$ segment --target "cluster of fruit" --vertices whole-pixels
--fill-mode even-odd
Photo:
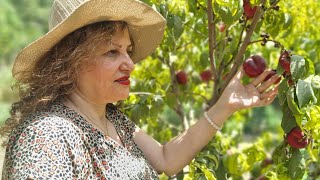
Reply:
[[[243,68],[245,72],[248,77],[253,78],[258,76],[263,72],[265,71],[266,67],[266,62],[264,58],[258,55],[253,55],[246,59],[243,64]],[[308,145],[309,141],[302,130],[301,131],[300,127],[295,127],[286,135],[286,139],[289,145],[294,148],[304,148]],[[294,83],[291,77],[290,66],[290,51],[284,50],[281,54],[279,58],[279,62],[278,62],[284,70],[283,77],[287,78],[288,80],[288,86],[292,86]],[[274,75],[276,74],[276,70],[274,70],[270,72],[270,74],[265,78],[264,82],[270,78]],[[280,78],[274,83],[276,84],[280,82],[281,78]]]
[[[188,77],[187,73],[183,70],[181,70],[176,73],[176,79],[178,83],[178,84],[185,85],[188,83]],[[200,77],[201,81],[206,82],[210,82],[208,81],[212,80],[212,71],[210,70],[205,70],[200,73]]]

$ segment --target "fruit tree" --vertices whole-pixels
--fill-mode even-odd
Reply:
[[[279,77],[279,96],[272,105],[262,109],[245,110],[236,113],[225,123],[224,127],[184,170],[171,178],[161,174],[160,179],[275,179],[317,179],[320,175],[320,132],[320,77],[320,28],[320,1],[279,0],[143,0],[161,13],[167,19],[167,28],[161,45],[151,57],[137,65],[132,76],[132,87],[130,97],[119,105],[124,109],[128,116],[146,132],[164,144],[196,121],[208,107],[213,106],[231,78],[241,66],[248,72],[242,83],[248,83],[265,68],[274,70],[264,81],[278,73]],[[15,98],[8,86],[11,64],[18,50],[47,30],[47,18],[52,0],[25,1],[17,0],[0,0],[0,23],[2,27],[0,31],[0,67],[8,66],[1,72],[3,76],[0,90],[1,108],[5,99],[8,108]],[[270,128],[258,129],[269,122],[264,118],[269,115],[277,123]],[[247,136],[249,130],[252,136]],[[4,120],[3,113],[0,114]]]
[[[276,135],[266,132],[247,143],[241,143],[245,119],[251,111],[245,110],[234,114],[226,124],[224,128],[197,156],[184,171],[174,176],[179,179],[247,179],[299,179],[317,176],[320,172],[319,157],[320,103],[320,85],[319,66],[314,62],[319,62],[320,53],[316,50],[319,45],[319,31],[316,25],[319,5],[315,2],[304,2],[304,6],[297,0],[288,1],[274,0],[232,0],[228,1],[220,0],[169,0],[165,1],[145,0],[162,14],[167,19],[167,27],[163,41],[157,51],[146,61],[137,66],[134,74],[135,80],[129,99],[120,105],[128,111],[128,115],[146,131],[163,143],[190,126],[209,107],[213,106],[234,74],[242,66],[248,75],[243,79],[243,83],[247,83],[267,68],[274,70],[265,81],[275,74],[279,74],[279,93],[276,103],[282,113],[282,117],[279,121],[280,134]],[[307,14],[308,18],[299,15],[300,11]],[[161,176],[162,179],[174,178]]]

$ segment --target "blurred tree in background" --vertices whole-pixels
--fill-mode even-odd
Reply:
[[[203,82],[199,76],[200,72],[210,69],[208,37],[207,1],[201,0],[144,0],[160,12],[167,20],[167,29],[162,44],[155,53],[137,66],[132,76],[133,80],[130,97],[120,104],[130,118],[149,134],[156,138],[160,143],[165,143],[196,121],[202,114],[213,94],[213,81]],[[277,99],[273,104],[267,107],[250,110],[245,110],[234,114],[225,125],[222,133],[218,133],[213,143],[204,149],[185,172],[186,176],[182,173],[176,177],[180,179],[213,179],[217,177],[222,178],[224,172],[235,179],[256,178],[269,170],[258,167],[264,158],[269,158],[276,145],[282,140],[283,133],[280,126],[282,115]],[[9,116],[8,110],[11,104],[17,97],[10,87],[14,81],[11,76],[11,67],[15,57],[19,50],[45,33],[48,29],[47,21],[52,0],[0,0],[0,125]],[[285,1],[281,0],[278,4],[281,10],[275,11],[269,11],[260,22],[257,29],[252,36],[257,40],[262,32],[269,33],[272,40],[276,40],[289,50],[308,57],[314,62],[316,74],[320,74],[320,54],[318,50],[320,46],[320,11],[320,2],[316,1],[305,1],[291,0]],[[221,80],[230,70],[226,62],[235,53],[230,50],[237,48],[232,46],[241,32],[242,24],[237,22],[243,14],[242,3],[237,0],[224,1],[220,0],[214,0],[213,6],[215,30],[217,39],[222,42],[215,49],[215,58],[219,60],[221,64],[226,66],[219,77]],[[262,46],[258,43],[253,43],[246,49],[245,57],[255,54],[259,54],[266,58],[269,68],[276,68],[280,49],[275,47],[271,41]],[[175,84],[175,72],[184,70],[188,76],[188,83],[184,86]],[[245,161],[239,161],[239,157],[246,158],[246,153],[258,158],[250,161],[256,164],[245,164]],[[221,166],[222,160],[217,154],[224,157],[230,155],[224,162],[225,167]],[[222,31],[219,27],[223,23],[227,30]],[[237,163],[247,167],[236,167]],[[254,3],[258,3],[258,0],[250,0]],[[243,156],[235,156],[238,152]],[[170,178],[162,175],[162,179]],[[268,4],[275,1],[267,0]],[[231,42],[230,47],[227,41]],[[315,165],[315,169],[320,167]]]
[[[0,3],[0,68],[0,124],[2,123],[9,114],[8,111],[11,104],[16,98],[17,94],[12,92],[11,85],[13,84],[13,80],[11,76],[11,70],[12,64],[17,53],[24,47],[28,44],[42,35],[46,32],[48,28],[47,23],[47,19],[49,14],[49,10],[52,2],[51,0],[35,0],[31,1],[25,0],[1,0]]]

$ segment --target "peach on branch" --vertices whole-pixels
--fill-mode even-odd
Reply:
[[[265,71],[266,67],[266,63],[265,59],[261,56],[257,55],[253,55],[246,59],[243,64],[243,68],[247,76],[252,77],[250,78],[256,77],[261,74],[261,73]]]
[[[222,22],[220,23],[219,24],[219,30],[220,32],[224,32],[226,28],[226,24]]]
[[[200,73],[200,77],[203,82],[207,82],[211,80],[212,80],[212,74],[211,70],[205,70]]]
[[[250,0],[243,0],[243,2],[244,14],[247,19],[249,19],[253,18],[255,13],[256,13],[257,7],[257,6],[252,7],[251,2],[250,4]]]
[[[185,71],[181,70],[180,71],[176,73],[176,77],[178,84],[182,84],[183,85],[187,84],[188,80],[188,77]]]
[[[285,71],[286,73],[290,73],[290,51],[284,50],[281,54],[279,58],[279,62],[282,67]]]
[[[307,137],[306,137],[304,133],[300,128],[301,127],[294,127],[287,135],[287,141],[290,146],[294,148],[298,148],[299,149],[304,148],[308,145],[309,141]]]

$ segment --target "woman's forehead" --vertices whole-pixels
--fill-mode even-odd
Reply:
[[[133,45],[132,44],[130,36],[128,29],[129,28],[121,29],[119,28],[107,39],[106,44],[107,46],[111,46],[109,45],[115,46],[121,48],[125,46],[125,47],[129,47]]]
[[[134,45],[133,44],[131,41],[131,39],[127,28],[123,29],[118,28],[113,34],[108,35],[99,42],[98,45],[97,50],[99,51],[103,51],[109,48],[110,46],[120,48],[130,48]]]

